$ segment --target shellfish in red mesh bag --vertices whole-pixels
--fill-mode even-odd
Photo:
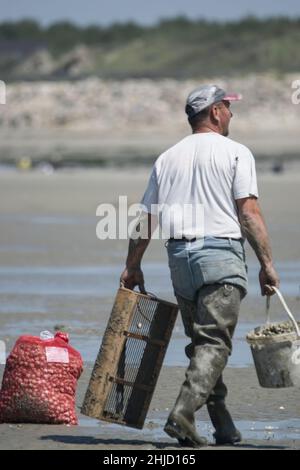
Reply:
[[[77,382],[83,370],[83,362],[80,354],[68,344],[69,339],[67,333],[57,332],[54,337],[50,332],[42,332],[40,337],[30,336],[21,336],[17,341],[12,351],[7,359],[0,394],[0,422],[66,424],[76,425],[78,422],[75,410],[75,399]]]

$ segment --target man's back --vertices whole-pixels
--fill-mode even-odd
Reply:
[[[148,187],[142,202],[150,209],[150,204],[167,204],[167,206],[188,204],[194,207],[202,203],[204,212],[204,230],[197,231],[197,227],[189,227],[189,233],[182,233],[181,236],[192,237],[200,233],[205,236],[240,238],[241,232],[235,203],[235,199],[252,196],[258,196],[254,158],[250,151],[244,146],[215,132],[206,132],[204,133],[196,133],[186,137],[161,155],[155,163]]]

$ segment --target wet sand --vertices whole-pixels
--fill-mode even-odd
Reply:
[[[140,449],[156,450],[179,449],[175,441],[168,437],[162,430],[170,408],[174,402],[181,383],[184,377],[184,367],[163,368],[151,404],[144,429],[138,430],[121,426],[98,421],[79,414],[79,426],[15,424],[0,424],[0,449],[91,449],[95,450]],[[217,449],[300,449],[300,427],[298,395],[300,390],[293,388],[273,390],[259,388],[254,369],[236,369],[228,368],[225,373],[225,380],[229,388],[228,403],[236,424],[242,431],[244,438],[243,442],[235,446],[217,446],[213,445],[212,429],[206,409],[202,409],[197,415],[197,430],[208,438],[210,445],[204,448],[208,450]],[[86,364],[84,373],[79,382],[77,397],[78,412],[83,399],[91,371],[91,364]]]
[[[150,169],[134,169],[119,171],[107,170],[67,170],[48,175],[35,171],[26,173],[10,171],[0,173],[0,276],[0,326],[8,352],[21,332],[35,334],[40,330],[52,328],[58,323],[70,326],[70,334],[81,338],[81,344],[88,345],[96,329],[102,335],[106,324],[117,286],[118,274],[123,269],[127,248],[127,240],[98,241],[94,232],[98,221],[95,213],[97,205],[102,202],[117,203],[119,194],[127,195],[129,203],[137,202],[143,193]],[[80,415],[79,427],[36,425],[0,425],[0,449],[6,449],[170,449],[175,443],[161,431],[169,410],[175,399],[184,375],[184,367],[165,367],[161,374],[143,432],[98,422]],[[235,448],[300,449],[300,411],[297,388],[270,390],[259,387],[253,365],[246,368],[228,367],[225,376],[229,385],[228,403],[233,415],[245,438],[244,442]],[[275,258],[284,272],[289,268],[289,276],[284,284],[287,288],[291,279],[294,286],[287,298],[292,311],[299,315],[299,301],[297,289],[300,259],[299,244],[300,234],[299,217],[300,175],[296,173],[259,175],[261,203],[270,231]],[[166,264],[165,250],[162,242],[153,242],[145,256],[146,284],[150,292],[155,285],[155,263]],[[259,323],[264,322],[264,301],[254,290],[244,301],[241,311],[241,321]],[[86,361],[84,374],[79,382],[77,404],[79,409],[87,386],[92,364]],[[204,409],[198,416],[199,432],[203,431],[212,443],[212,431]],[[251,250],[247,249],[252,270],[251,286],[256,285],[257,264]],[[172,299],[171,287],[168,279],[161,283],[160,295]],[[274,300],[273,318],[283,319],[281,308]]]
[[[39,217],[42,225],[43,218],[52,217],[54,227],[56,221],[59,228],[55,227],[55,233],[51,232],[43,241],[47,249],[44,255],[39,255],[33,258],[11,252],[6,256],[2,249],[2,263],[21,264],[30,260],[30,264],[50,261],[73,263],[83,259],[89,263],[96,264],[100,261],[90,254],[94,248],[101,256],[107,247],[117,249],[127,247],[127,241],[98,241],[95,236],[95,229],[97,221],[96,207],[103,202],[118,205],[118,195],[127,195],[129,205],[140,200],[150,175],[150,168],[131,168],[126,170],[108,169],[82,170],[60,170],[49,176],[40,171],[0,171],[0,215],[20,224],[30,217]],[[274,254],[277,260],[294,260],[300,258],[298,243],[300,230],[299,219],[300,173],[298,168],[284,173],[258,173],[260,201],[270,232]],[[9,226],[7,231],[2,223],[0,243],[12,244],[26,239],[29,234],[25,227],[16,224],[13,234]],[[152,243],[149,258],[161,259],[161,254],[164,250],[162,243]],[[54,249],[56,242],[63,243],[65,238],[73,244],[63,253]],[[81,249],[73,259],[70,248],[78,244],[85,247],[84,258]],[[41,247],[41,240],[37,240],[39,233],[30,233],[32,243],[39,241],[37,247]],[[76,217],[81,219],[81,228],[79,233]],[[67,233],[68,221],[72,222],[71,231]],[[250,259],[254,258],[249,250]],[[88,223],[92,223],[92,231]],[[72,240],[68,239],[72,233]],[[23,228],[22,233],[18,230]]]

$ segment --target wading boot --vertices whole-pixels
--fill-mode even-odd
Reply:
[[[194,419],[194,413],[207,403],[212,421],[216,429],[215,438],[217,443],[233,443],[241,440],[241,436],[235,427],[225,406],[225,402],[218,404],[216,398],[223,399],[226,394],[226,388],[224,384],[220,391],[222,373],[226,365],[228,357],[232,349],[232,335],[237,321],[241,297],[241,292],[240,288],[227,284],[212,284],[203,286],[198,292],[196,301],[190,306],[191,302],[177,296],[178,301],[181,311],[186,334],[191,338],[192,342],[186,349],[186,355],[190,358],[190,363],[186,373],[186,379],[183,383],[178,397],[164,429],[169,436],[178,439],[179,444],[195,447],[200,447],[207,444],[207,440],[197,434]]]
[[[227,351],[210,345],[204,346],[195,346],[193,350],[193,355],[190,361],[190,364],[186,372],[186,379],[183,383],[178,397],[164,429],[169,436],[177,439],[180,445],[195,447],[199,447],[207,445],[207,440],[203,437],[198,435],[195,425],[194,413],[202,407],[206,402],[211,392],[227,361]]]
[[[163,430],[172,438],[176,438],[181,446],[186,447],[191,447],[196,448],[208,445],[208,443],[206,439],[198,434],[196,430],[194,421],[193,417],[186,418],[183,413],[177,412],[172,412],[169,417],[167,422]]]
[[[208,412],[213,425],[216,431],[213,435],[215,439],[216,445],[233,444],[241,442],[242,436],[235,426],[228,410],[226,407],[224,400],[220,400],[216,401],[208,401],[207,406]]]

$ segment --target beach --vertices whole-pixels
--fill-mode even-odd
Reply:
[[[134,166],[129,168],[66,169],[50,171],[40,168],[24,171],[9,168],[0,170],[0,332],[0,340],[4,341],[8,353],[21,334],[39,335],[42,330],[54,331],[59,326],[70,333],[70,342],[83,356],[85,368],[79,383],[76,403],[79,416],[79,426],[60,426],[21,424],[0,424],[0,449],[93,449],[98,450],[135,449],[179,449],[174,441],[163,432],[164,423],[178,393],[186,365],[184,350],[185,341],[181,320],[177,321],[163,368],[150,407],[144,429],[140,431],[98,421],[79,414],[92,369],[110,313],[127,252],[128,240],[99,240],[96,236],[97,217],[96,210],[100,203],[111,203],[118,209],[119,195],[126,196],[129,205],[140,201],[150,174],[150,168]],[[300,449],[300,408],[298,398],[299,388],[264,389],[259,386],[249,348],[244,338],[248,330],[265,322],[265,299],[260,296],[257,279],[258,264],[248,244],[247,251],[249,271],[249,294],[242,304],[239,323],[234,344],[234,352],[225,373],[225,381],[229,388],[228,404],[237,425],[241,430],[245,440],[233,448],[242,449]],[[300,300],[299,287],[300,283],[299,220],[300,174],[292,168],[281,173],[265,172],[258,173],[260,201],[270,234],[275,261],[282,279],[281,289],[293,313],[299,320]],[[144,258],[143,266],[147,289],[165,300],[175,301],[169,276],[164,242],[156,240],[152,242]],[[223,448],[213,446],[212,428],[204,408],[197,415],[198,430],[208,438],[211,445],[204,449]],[[287,319],[277,299],[271,301],[271,314],[274,321]],[[1,365],[1,377],[5,368]]]

